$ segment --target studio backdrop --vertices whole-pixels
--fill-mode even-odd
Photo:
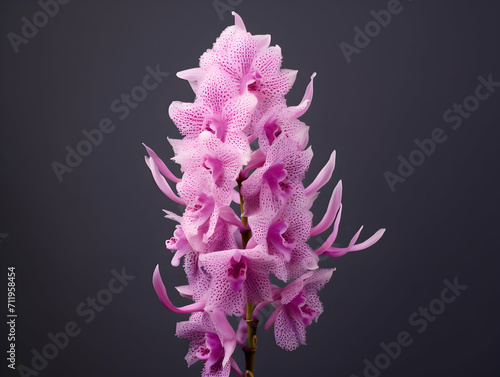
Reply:
[[[168,199],[157,187],[145,161],[144,143],[153,149],[177,177],[181,174],[168,139],[182,138],[166,111],[173,101],[192,102],[196,98],[188,82],[177,77],[176,72],[199,66],[199,59],[226,27],[234,24],[233,10],[242,17],[250,34],[271,34],[271,46],[279,45],[283,56],[282,68],[299,70],[293,87],[286,97],[288,106],[298,106],[314,71],[314,98],[301,120],[308,125],[313,157],[303,185],[309,185],[336,150],[336,166],[331,180],[323,187],[312,208],[314,224],[321,219],[337,181],[343,180],[342,221],[334,247],[345,247],[362,224],[361,241],[383,227],[386,234],[371,248],[336,258],[321,259],[321,268],[337,268],[329,284],[319,293],[325,312],[308,328],[307,343],[291,353],[276,346],[273,330],[266,331],[260,323],[255,376],[389,377],[394,376],[495,376],[500,374],[498,254],[498,145],[500,118],[500,8],[497,1],[379,0],[375,1],[153,0],[88,1],[78,0],[4,1],[1,5],[1,15],[0,242],[2,294],[2,369],[6,376],[200,376],[202,363],[188,367],[184,359],[190,342],[175,337],[176,323],[190,316],[170,312],[160,303],[150,280],[158,263],[171,301],[179,307],[191,301],[177,295],[174,286],[187,284],[183,268],[171,266],[172,252],[164,247],[177,225],[165,217],[164,209],[181,215],[184,207]],[[311,249],[318,249],[329,234],[309,238]],[[244,354],[238,347],[233,356],[242,367]]]

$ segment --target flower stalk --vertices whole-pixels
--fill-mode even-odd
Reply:
[[[250,228],[249,230],[248,228],[248,218],[245,216],[243,216],[244,208],[244,200],[242,195],[241,192],[242,182],[245,180],[238,179],[237,181],[240,200],[240,213],[241,221],[243,226],[243,230],[241,231],[242,239],[242,248],[245,249],[251,236]]]
[[[247,336],[248,349],[244,349],[246,366],[246,370],[245,377],[254,377],[255,373],[255,359],[257,347],[257,334],[258,320],[253,318],[254,307],[251,302],[247,302],[246,307],[246,314],[245,321],[246,319],[248,338]],[[244,180],[237,180],[238,184],[240,199],[241,220],[245,229],[242,233],[242,248],[245,249],[247,245],[248,241],[251,236],[249,228],[247,230],[248,222],[247,216],[243,216],[244,199],[241,193],[241,185]]]
[[[257,347],[257,333],[258,319],[252,319],[252,316],[254,308],[251,303],[247,303],[246,318],[247,327],[248,335],[248,350],[245,350],[246,371],[247,377],[253,377],[255,374],[255,359]]]

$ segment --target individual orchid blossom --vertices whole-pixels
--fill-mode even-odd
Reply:
[[[232,356],[235,349],[237,341],[235,332],[229,323],[224,313],[218,310],[210,312],[201,312],[193,313],[188,321],[177,323],[176,334],[179,338],[185,338],[189,340],[190,344],[188,352],[185,358],[189,366],[198,361],[203,361],[205,364],[202,373],[202,377],[211,377],[228,376],[232,368],[239,376],[243,375]]]
[[[229,315],[242,315],[247,302],[256,305],[264,301],[269,301],[272,297],[269,276],[271,270],[275,263],[276,257],[267,254],[263,247],[257,247],[253,249],[241,249],[221,251],[200,255],[200,267],[211,276],[211,284],[206,297],[208,309],[219,308]]]
[[[185,304],[176,307],[170,299],[157,266],[153,274],[153,285],[161,303],[172,312],[190,316],[188,320],[177,323],[176,335],[190,341],[186,360],[189,366],[198,361],[203,362],[202,377],[226,377],[233,371],[240,376],[254,377],[258,316],[264,306],[270,305],[275,309],[265,323],[266,330],[273,326],[277,345],[286,350],[293,350],[306,343],[306,328],[324,312],[318,293],[331,278],[334,270],[319,268],[320,255],[335,257],[368,248],[380,239],[386,229],[381,229],[365,241],[357,243],[362,227],[345,247],[332,246],[338,234],[342,210],[342,181],[335,187],[324,215],[317,222],[310,210],[321,189],[331,178],[335,167],[336,153],[332,153],[329,160],[312,183],[304,188],[303,181],[313,156],[312,148],[307,146],[309,127],[298,119],[309,109],[313,96],[313,74],[300,104],[287,107],[285,96],[292,86],[298,71],[281,68],[282,57],[280,46],[270,46],[270,36],[248,34],[241,18],[233,12],[236,24],[225,29],[212,47],[201,56],[198,67],[179,72],[177,76],[188,81],[196,96],[192,103],[174,101],[169,108],[169,115],[184,138],[168,139],[174,151],[173,160],[180,165],[181,177],[176,176],[151,148],[145,146],[148,155],[145,160],[155,182],[163,193],[182,208],[182,215],[165,210],[165,217],[177,223],[173,236],[166,241],[166,248],[174,253],[171,262],[175,268],[182,263],[188,283],[175,287]],[[333,227],[322,245],[314,251],[308,243],[310,237],[326,232]],[[241,370],[232,356],[238,344],[245,353],[246,365]],[[240,316],[238,330],[234,330],[227,316]],[[284,284],[281,288],[271,283],[271,275]]]
[[[323,311],[323,307],[316,293],[331,279],[334,269],[320,269],[313,271],[309,271],[282,289],[275,289],[273,300],[273,306],[275,306],[275,310],[266,322],[265,327],[267,329],[274,324],[276,343],[281,347],[287,350],[294,350],[300,345],[306,345],[306,327],[310,325],[313,320],[317,321],[319,316]],[[254,317],[258,313],[254,312]]]

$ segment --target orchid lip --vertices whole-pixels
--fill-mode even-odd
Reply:
[[[269,227],[268,236],[268,241],[281,252],[284,257],[285,262],[290,262],[291,258],[291,254],[295,243],[289,243],[285,240],[283,236],[285,232],[286,232],[288,228],[288,224],[283,220],[274,224]]]
[[[215,115],[210,115],[205,118],[202,125],[202,129],[208,131],[213,134],[223,142],[225,142],[227,130],[227,126],[226,122],[221,115],[217,115],[213,114]]]
[[[286,170],[283,163],[279,163],[269,167],[263,175],[263,181],[267,183],[272,192],[278,196],[285,197],[287,193],[287,185],[284,181],[287,175]]]
[[[227,278],[233,291],[237,291],[241,290],[246,279],[247,267],[246,258],[242,256],[238,249],[230,260],[230,266],[227,270]]]

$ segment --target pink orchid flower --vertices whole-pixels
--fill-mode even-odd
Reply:
[[[232,356],[236,346],[236,334],[227,320],[226,316],[220,311],[216,310],[211,312],[200,312],[192,314],[189,321],[179,322],[176,329],[176,336],[190,340],[190,344],[188,352],[185,358],[189,367],[197,361],[201,361],[205,364],[202,373],[202,377],[228,377],[232,368],[239,376],[243,375]]]
[[[334,269],[321,269],[313,271],[309,271],[282,289],[275,291],[273,306],[275,306],[275,310],[266,323],[264,328],[269,329],[274,323],[275,329],[275,335],[276,343],[281,347],[287,350],[294,350],[300,345],[306,345],[306,327],[318,319],[323,310],[323,306],[318,298],[317,293],[330,279],[333,273]]]

